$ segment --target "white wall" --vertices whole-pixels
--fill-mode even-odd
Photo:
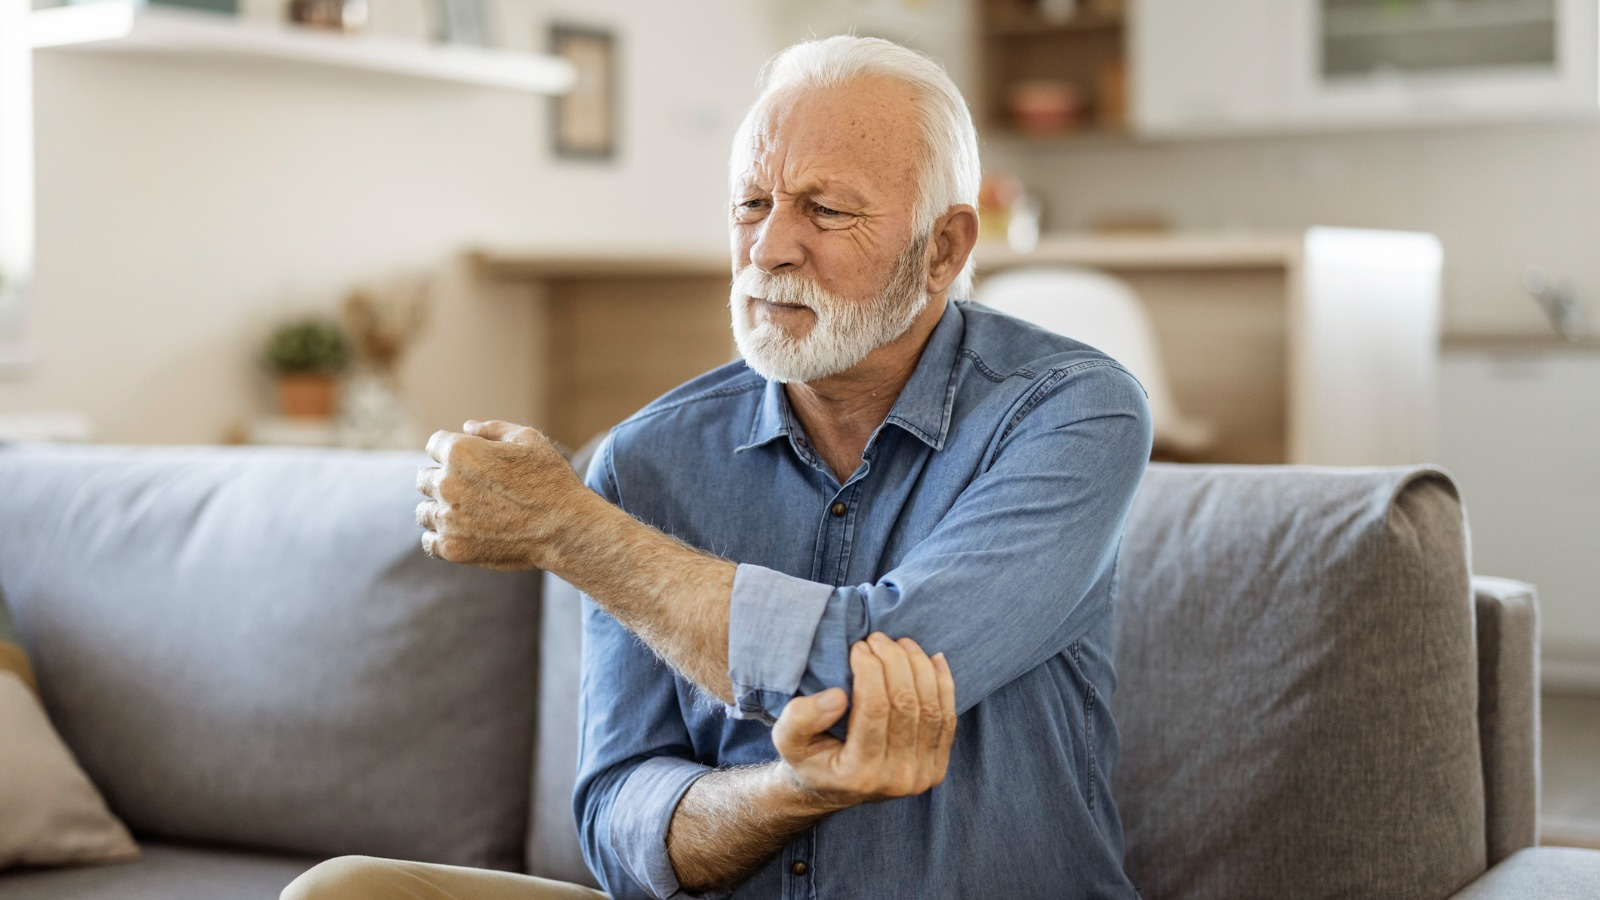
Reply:
[[[615,28],[622,56],[623,150],[614,164],[553,161],[544,98],[354,74],[233,62],[150,59],[54,51],[35,54],[38,224],[37,277],[27,340],[41,358],[30,376],[0,384],[0,414],[71,408],[89,413],[102,440],[140,442],[216,442],[238,421],[270,411],[265,379],[253,364],[265,331],[276,321],[305,310],[332,311],[350,284],[408,269],[440,269],[444,276],[434,326],[403,368],[402,381],[421,428],[455,427],[467,417],[537,418],[534,354],[541,338],[529,302],[516,292],[467,290],[457,251],[474,243],[598,249],[631,244],[719,249],[725,245],[725,150],[771,43],[763,7],[738,0],[688,0],[667,4],[603,0],[509,0],[496,8],[505,46],[543,49],[550,20]]]

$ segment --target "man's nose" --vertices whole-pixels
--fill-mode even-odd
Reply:
[[[766,272],[771,273],[790,270],[803,264],[805,256],[800,232],[805,222],[786,204],[779,204],[772,209],[759,225],[750,252],[750,262]]]

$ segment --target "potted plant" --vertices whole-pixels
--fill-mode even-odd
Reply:
[[[283,324],[272,333],[265,348],[264,362],[277,376],[282,415],[293,418],[327,418],[333,414],[336,403],[336,377],[349,364],[350,352],[344,333],[335,321],[322,317],[311,317]]]

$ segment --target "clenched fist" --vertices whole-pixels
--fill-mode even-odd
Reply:
[[[429,555],[448,561],[506,570],[546,568],[559,536],[593,494],[581,482],[562,454],[537,430],[498,421],[466,422],[463,433],[439,431],[428,440],[427,452],[440,466],[420,469],[416,488],[428,498],[416,507],[416,522],[425,529],[421,546]]]

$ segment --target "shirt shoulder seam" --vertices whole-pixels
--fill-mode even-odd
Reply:
[[[714,388],[668,403],[654,403],[639,410],[617,425],[618,429],[650,419],[662,413],[669,412],[696,403],[747,393],[751,391],[765,389],[765,380],[756,380],[743,383],[737,383]]]
[[[1067,366],[1050,368],[1044,373],[1044,377],[1023,396],[1016,411],[1007,423],[1000,436],[1002,443],[1011,434],[1024,418],[1042,403],[1059,384],[1069,376],[1078,372],[1095,368],[1109,368],[1130,375],[1123,366],[1108,358],[1100,358],[1077,362]]]

